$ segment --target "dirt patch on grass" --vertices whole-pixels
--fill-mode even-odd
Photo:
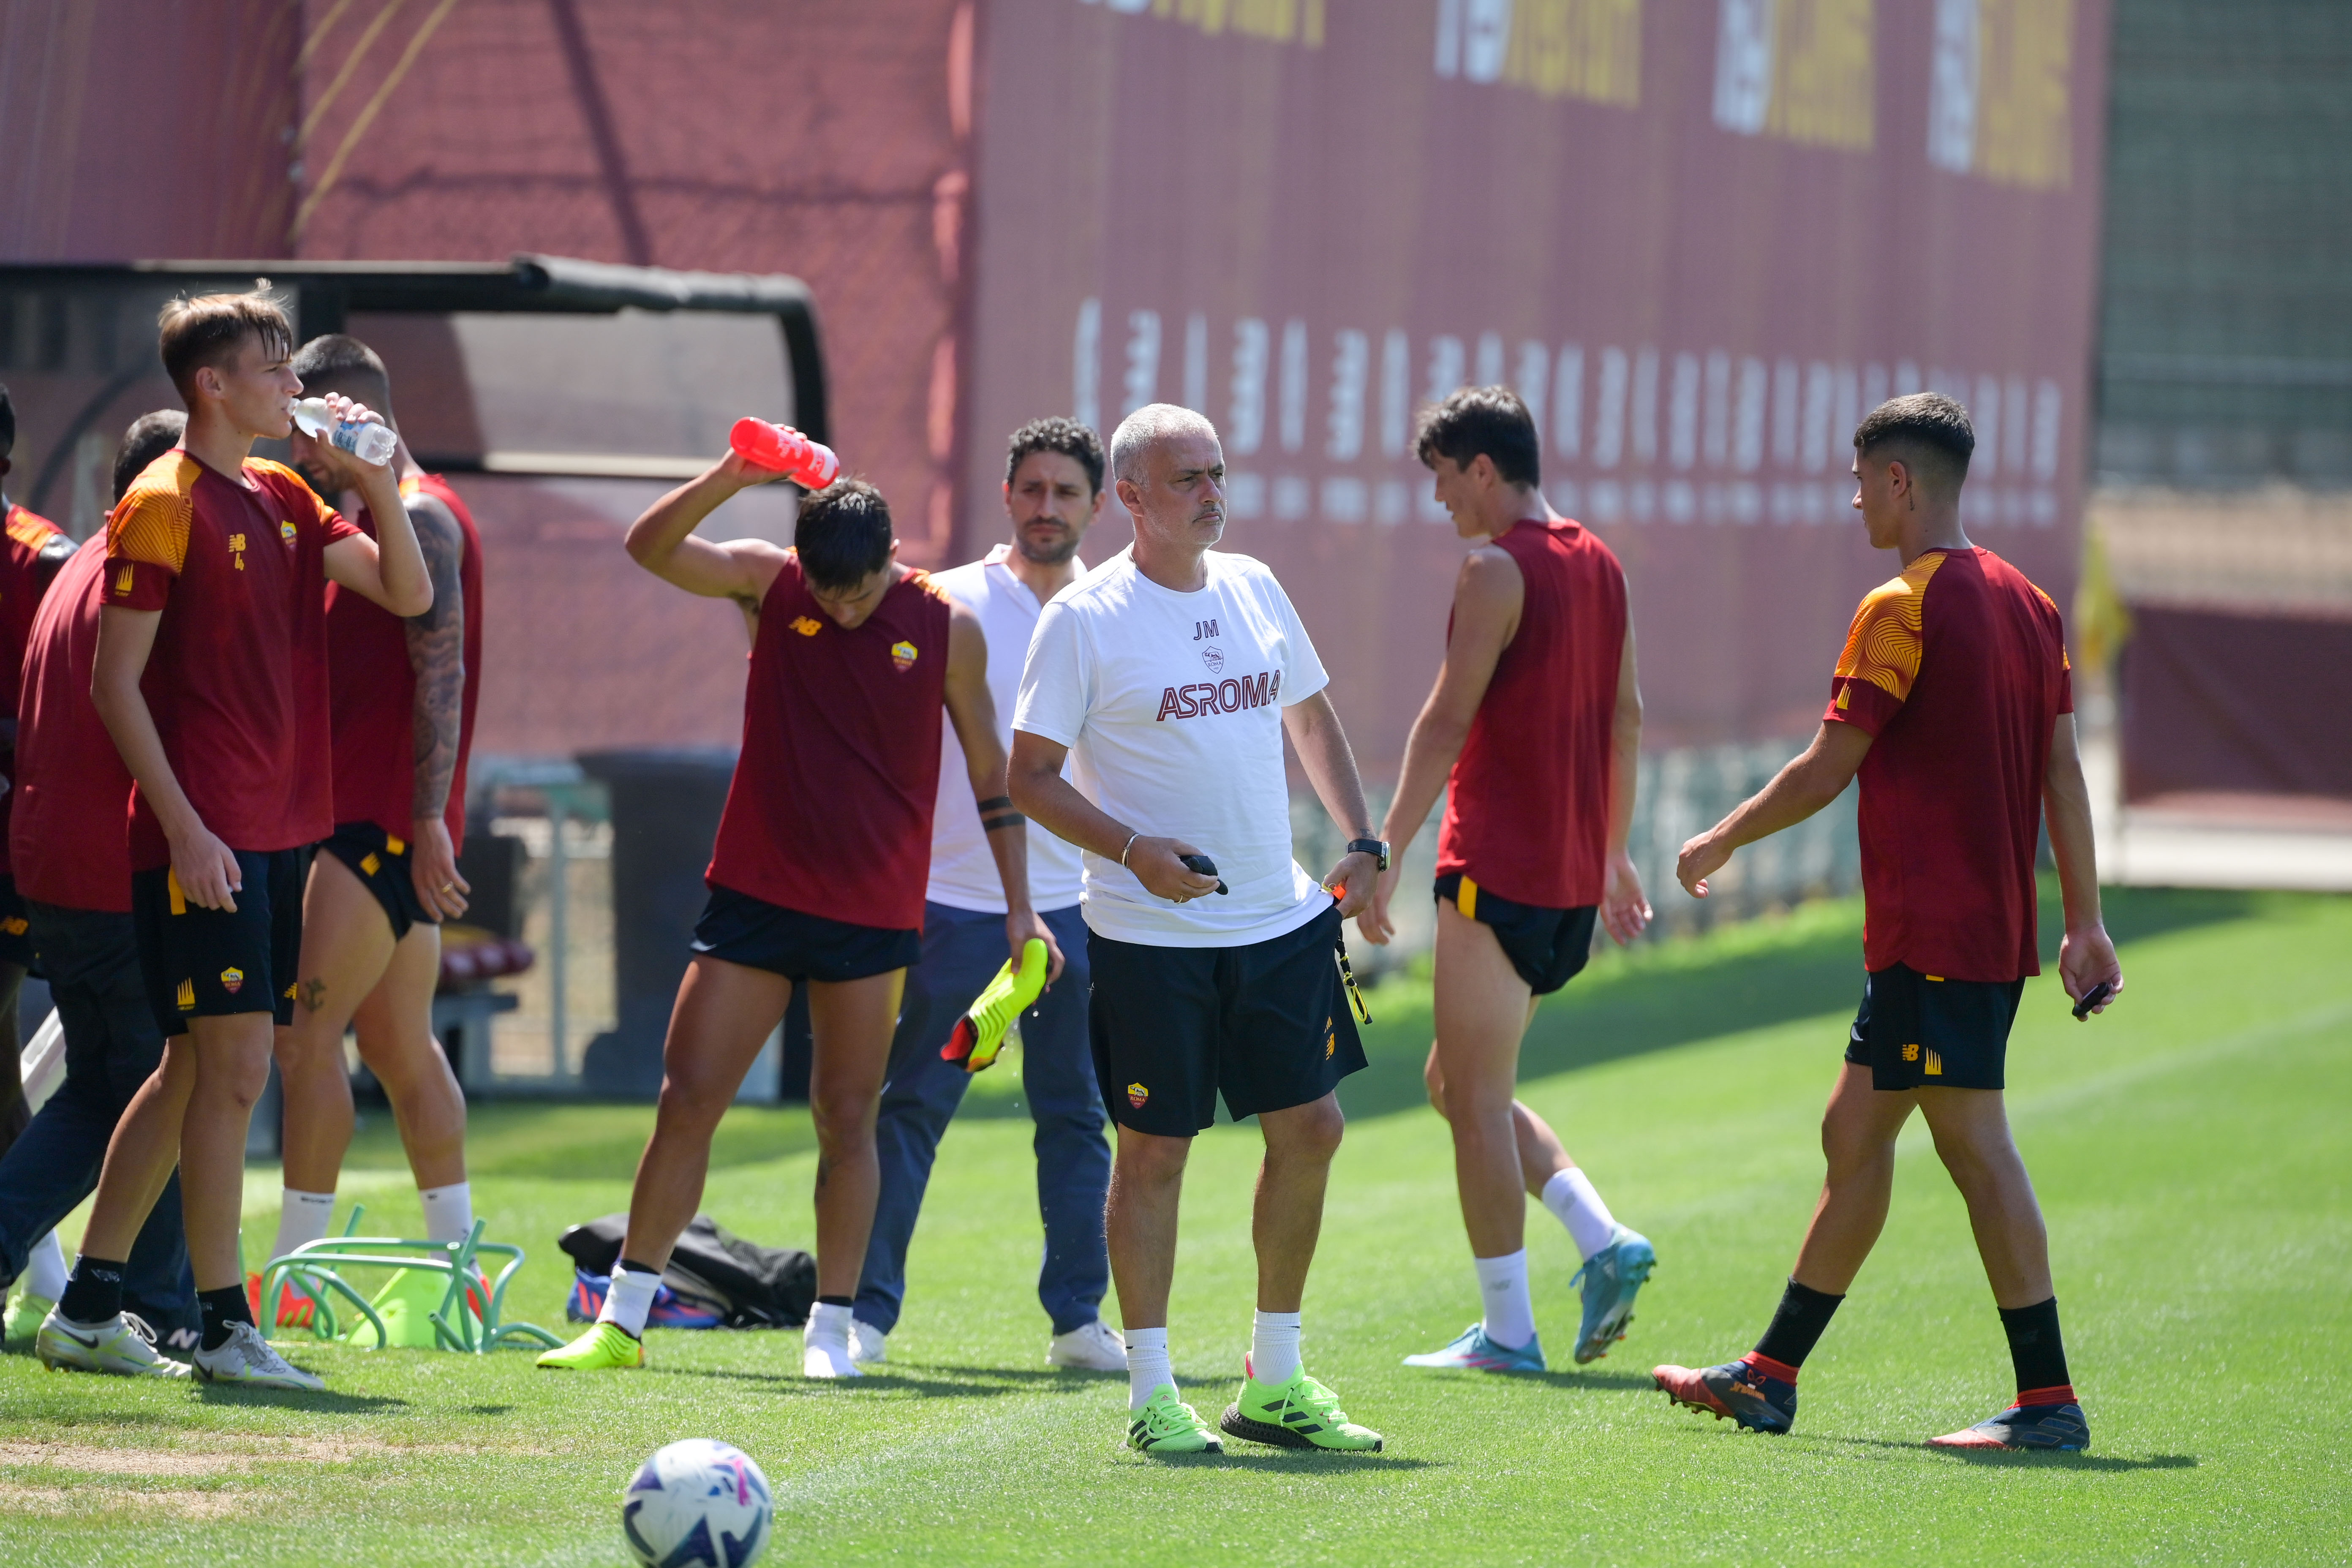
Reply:
[[[257,1463],[286,1462],[342,1464],[363,1458],[471,1455],[493,1452],[539,1456],[547,1450],[525,1447],[488,1448],[478,1445],[435,1444],[403,1445],[370,1438],[240,1436],[183,1441],[168,1447],[104,1446],[68,1441],[0,1441],[0,1467],[47,1466],[86,1473],[166,1478],[192,1478],[248,1471]]]
[[[94,1510],[128,1511],[179,1520],[205,1521],[227,1518],[247,1510],[251,1499],[236,1493],[185,1490],[138,1490],[98,1487],[62,1489],[11,1487],[0,1492],[0,1514],[54,1516],[87,1513]]]

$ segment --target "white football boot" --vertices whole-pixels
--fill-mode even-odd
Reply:
[[[49,1369],[81,1370],[131,1376],[187,1377],[190,1366],[158,1353],[154,1331],[138,1315],[125,1312],[96,1324],[79,1323],[67,1319],[52,1308],[37,1331],[35,1348],[38,1359]]]
[[[326,1386],[320,1379],[290,1364],[264,1339],[254,1325],[241,1321],[231,1323],[229,1338],[216,1350],[197,1349],[194,1356],[194,1375],[204,1382],[320,1393]]]
[[[1074,1331],[1052,1337],[1046,1357],[1049,1365],[1058,1368],[1123,1373],[1128,1370],[1125,1343],[1119,1333],[1097,1318]]]

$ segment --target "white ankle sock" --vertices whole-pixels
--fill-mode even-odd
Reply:
[[[419,1189],[428,1238],[439,1246],[464,1242],[474,1224],[469,1182],[461,1182],[439,1187]]]
[[[1474,1259],[1483,1303],[1483,1326],[1489,1340],[1512,1350],[1524,1349],[1536,1337],[1527,1266],[1527,1251],[1523,1248],[1509,1255]]]
[[[272,1258],[283,1256],[301,1246],[325,1237],[331,1221],[335,1197],[333,1192],[313,1193],[287,1188],[282,1191],[281,1216]]]
[[[1126,1352],[1130,1381],[1130,1410],[1139,1410],[1147,1404],[1154,1389],[1162,1384],[1174,1384],[1166,1326],[1150,1329],[1129,1329],[1125,1331]]]
[[[26,1292],[53,1303],[62,1298],[68,1278],[67,1266],[58,1234],[53,1230],[34,1245],[23,1273],[23,1282]]]
[[[634,1337],[642,1337],[655,1294],[661,1284],[661,1274],[624,1268],[614,1268],[598,1321],[616,1325]]]
[[[1617,1223],[1581,1169],[1574,1166],[1554,1174],[1543,1188],[1542,1202],[1568,1229],[1581,1257],[1588,1259],[1609,1245]]]
[[[1255,1315],[1250,1376],[1265,1386],[1277,1387],[1290,1380],[1301,1364],[1301,1315],[1297,1312],[1282,1313],[1259,1310]]]
[[[854,1309],[850,1306],[819,1301],[813,1306],[804,1329],[804,1339],[811,1341],[828,1341],[845,1346],[849,1343]]]

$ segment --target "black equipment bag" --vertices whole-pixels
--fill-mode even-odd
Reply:
[[[680,1295],[715,1306],[724,1316],[724,1328],[798,1328],[804,1324],[816,1298],[816,1269],[812,1255],[799,1249],[768,1247],[746,1240],[719,1226],[707,1215],[697,1215],[678,1240],[664,1274],[664,1281]],[[593,1274],[610,1276],[618,1265],[628,1216],[623,1212],[569,1227],[558,1244],[578,1265]]]

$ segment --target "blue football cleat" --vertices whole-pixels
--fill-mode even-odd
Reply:
[[[1654,1384],[1669,1394],[1671,1402],[1719,1418],[1731,1417],[1743,1429],[1783,1435],[1791,1429],[1798,1402],[1792,1369],[1753,1356],[1717,1366],[1696,1370],[1671,1364],[1654,1367]],[[1784,1370],[1791,1374],[1785,1378],[1778,1374]]]
[[[1493,1340],[1484,1331],[1483,1323],[1474,1323],[1451,1343],[1438,1351],[1407,1356],[1402,1363],[1407,1366],[1505,1373],[1541,1373],[1548,1369],[1538,1336],[1522,1348],[1511,1349]]]
[[[2088,1424],[2078,1403],[2069,1402],[2012,1406],[1967,1429],[1929,1439],[1929,1446],[1943,1448],[2021,1450],[2083,1451],[2089,1447]]]
[[[1606,1356],[1609,1345],[1624,1337],[1636,1295],[1655,1267],[1655,1251],[1647,1238],[1619,1224],[1610,1244],[1587,1260],[1572,1281],[1582,1287],[1582,1320],[1573,1358],[1580,1364]]]

